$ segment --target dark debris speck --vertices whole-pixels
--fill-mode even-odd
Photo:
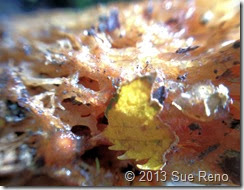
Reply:
[[[228,125],[227,124],[223,119],[222,122],[224,125]]]
[[[178,54],[182,54],[186,53],[190,51],[192,51],[200,47],[198,46],[189,46],[191,47],[184,48],[180,48],[175,52]]]
[[[185,81],[186,80],[188,73],[184,73],[186,74],[180,75],[176,78],[178,79],[176,80]]]
[[[159,103],[163,104],[165,99],[167,98],[167,91],[165,87],[166,86],[162,86],[160,87],[154,91],[153,96],[153,98],[157,99],[159,102]]]
[[[193,131],[198,130],[202,129],[201,128],[199,124],[195,123],[191,123],[188,127],[189,127],[189,129]]]
[[[178,23],[178,19],[176,18],[172,18],[168,19],[165,23],[166,25],[177,24]]]
[[[237,65],[241,63],[239,61],[235,61],[234,60],[233,65]]]
[[[231,122],[231,128],[234,129],[240,129],[240,120],[236,119],[233,119]]]
[[[87,30],[87,35],[90,36],[95,36],[96,34],[95,27],[93,25],[91,28]]]
[[[44,156],[43,158],[42,156],[38,158],[35,162],[35,166],[38,168],[40,168],[44,166],[45,165],[45,161]]]

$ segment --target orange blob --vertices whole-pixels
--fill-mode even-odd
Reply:
[[[47,165],[51,166],[56,165],[56,166],[61,165],[65,165],[73,161],[76,151],[77,140],[73,135],[73,134],[65,132],[58,132],[52,136],[47,143],[47,146],[44,146],[44,154],[45,160]]]

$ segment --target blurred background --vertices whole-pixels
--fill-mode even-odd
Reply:
[[[82,9],[97,4],[104,4],[112,2],[125,1],[130,1],[128,0],[0,0],[0,15],[1,17],[8,16],[14,14],[29,12],[39,10],[48,9],[63,8],[67,8]]]

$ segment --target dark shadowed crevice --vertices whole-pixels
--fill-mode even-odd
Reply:
[[[74,134],[78,136],[82,136],[90,138],[91,136],[91,129],[90,131],[89,127],[82,125],[77,125],[73,126],[71,130]]]

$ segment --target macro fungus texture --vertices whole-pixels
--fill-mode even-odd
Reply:
[[[143,170],[162,170],[169,173],[175,170],[183,174],[191,174],[201,170],[211,173],[228,174],[229,178],[227,182],[219,181],[207,182],[203,180],[195,180],[194,183],[216,185],[240,185],[240,28],[240,1],[224,0],[190,0],[186,1],[170,0],[159,1],[155,0],[101,5],[78,11],[62,10],[36,12],[15,16],[0,22],[0,185],[107,185],[111,186],[166,185],[167,181],[140,182],[138,173]],[[129,170],[138,174],[133,182],[126,181],[123,174]]]

